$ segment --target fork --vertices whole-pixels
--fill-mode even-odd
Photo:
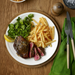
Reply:
[[[67,67],[69,70],[69,39],[70,29],[68,27],[67,22],[65,25],[65,32],[67,36]]]

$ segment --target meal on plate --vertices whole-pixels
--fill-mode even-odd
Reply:
[[[17,18],[16,23],[12,24],[9,24],[9,26],[8,35],[4,35],[5,40],[9,42],[13,42],[14,40],[14,42],[13,46],[17,53],[17,54],[23,58],[29,58],[34,57],[35,60],[38,60],[42,57],[40,56],[44,56],[45,54],[44,48],[50,45],[51,46],[53,45],[51,44],[57,40],[53,40],[54,38],[54,34],[55,36],[54,31],[55,33],[54,29],[54,25],[53,27],[49,26],[46,19],[42,17],[38,20],[40,21],[38,23],[34,18],[33,20],[34,15],[33,14],[29,14],[28,16],[23,19],[22,20],[19,16],[18,19]],[[35,23],[38,25],[34,25],[34,21]]]

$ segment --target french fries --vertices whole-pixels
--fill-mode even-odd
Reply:
[[[35,19],[32,19],[37,25],[38,23]]]
[[[49,27],[49,26],[46,19],[42,17],[41,17],[38,23],[37,21],[33,19],[33,20],[37,25],[33,28],[35,29],[32,29],[29,36],[28,35],[28,40],[35,43],[38,47],[43,47],[44,48],[48,46],[52,47],[52,43],[56,41],[57,40],[53,40],[54,38],[55,32],[54,34],[55,30],[54,32],[54,25],[53,27]]]

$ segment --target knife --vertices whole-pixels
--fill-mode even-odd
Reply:
[[[70,30],[66,21],[65,26],[65,32],[67,36],[67,69],[69,69],[69,38]]]
[[[70,36],[72,45],[74,58],[75,60],[75,50],[73,37],[72,27],[70,17],[69,13],[67,11],[67,23],[70,30],[70,35],[69,33]]]

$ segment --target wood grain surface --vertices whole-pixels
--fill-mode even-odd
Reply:
[[[70,9],[65,6],[63,2],[63,0],[26,0],[25,2],[18,4],[10,2],[10,0],[0,0],[0,75],[48,75],[51,69],[53,62],[53,60],[44,66],[43,67],[31,69],[32,68],[26,68],[18,64],[11,60],[9,56],[7,54],[7,52],[6,54],[7,49],[5,45],[4,35],[7,28],[8,24],[13,17],[20,13],[24,11],[31,10],[38,10],[43,11],[50,15],[55,19],[58,24],[59,28],[60,26],[60,30],[62,29],[63,25],[64,19],[66,16],[66,11],[69,11],[71,16],[71,17],[75,17],[75,10]],[[64,6],[64,12],[59,16],[55,16],[51,15],[51,8],[54,3],[55,3],[57,2],[61,2]]]

